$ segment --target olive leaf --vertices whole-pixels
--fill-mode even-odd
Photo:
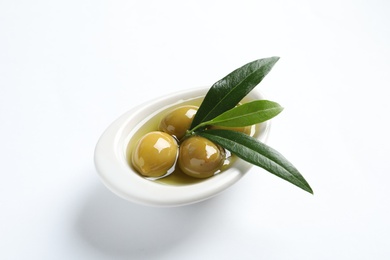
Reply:
[[[272,118],[280,113],[283,109],[280,105],[275,102],[264,100],[260,100],[254,101],[235,107],[268,73],[279,59],[279,57],[271,57],[253,61],[235,70],[214,84],[207,93],[194,118],[190,128],[185,135],[184,139],[194,135],[198,135],[206,138],[218,144],[245,161],[254,164],[287,181],[308,192],[313,194],[311,187],[297,169],[284,157],[279,152],[256,139],[243,133],[229,130],[211,129],[205,128],[210,125],[233,127],[239,127],[251,125],[263,122]]]
[[[220,145],[242,159],[248,162],[258,166],[283,179],[312,194],[313,194],[313,191],[308,183],[295,167],[282,155],[277,151],[254,138],[242,133],[229,130],[216,130],[211,130],[198,131],[197,135],[204,137]]]
[[[245,103],[229,110],[209,121],[203,122],[193,129],[193,131],[204,126],[211,125],[231,127],[241,127],[248,126],[260,123],[268,120],[274,117],[280,113],[284,109],[277,103],[272,101],[266,100],[258,100],[246,103]]]
[[[208,121],[228,110],[236,106],[255,86],[259,84],[272,68],[279,59],[279,57],[271,57],[253,61],[235,70],[220,80],[213,84],[207,93],[192,122],[190,129],[192,129],[203,122]]]

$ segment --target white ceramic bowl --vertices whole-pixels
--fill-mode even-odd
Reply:
[[[103,182],[112,192],[125,199],[133,202],[146,205],[164,207],[185,205],[205,200],[218,194],[238,181],[252,166],[252,165],[238,158],[228,169],[221,173],[196,183],[185,185],[170,185],[160,183],[146,179],[135,172],[129,164],[126,156],[128,143],[132,136],[147,120],[160,111],[181,101],[205,95],[209,88],[198,88],[175,93],[150,101],[132,109],[124,114],[111,124],[101,136],[96,146],[95,150],[94,159],[96,168]],[[265,143],[270,129],[270,120],[261,124],[259,134],[255,137]],[[246,98],[248,100],[254,100],[263,99],[263,96],[254,89]]]

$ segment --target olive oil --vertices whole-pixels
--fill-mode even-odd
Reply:
[[[126,156],[129,166],[135,170],[131,163],[131,156],[137,142],[141,138],[146,134],[152,131],[157,131],[160,122],[167,113],[171,110],[177,107],[185,105],[189,105],[200,106],[201,102],[202,103],[204,96],[180,101],[175,104],[165,107],[158,111],[153,115],[135,132],[133,136],[129,141],[126,151]],[[207,179],[196,178],[189,176],[181,171],[179,167],[175,164],[172,169],[169,170],[167,174],[159,178],[151,178],[145,177],[145,178],[160,184],[171,185],[188,185],[198,183],[203,181]],[[236,160],[235,156],[231,155],[229,151],[226,151],[226,158],[222,167],[214,174],[219,174],[228,168]],[[253,126],[251,132],[252,136],[257,130],[255,126]]]

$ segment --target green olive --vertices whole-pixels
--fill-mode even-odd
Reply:
[[[180,150],[179,155],[178,164],[180,168],[184,173],[193,177],[200,178],[206,178],[211,176],[215,174],[220,169],[224,162],[225,158],[225,151],[219,146],[207,139],[202,137],[197,136],[193,136],[183,141],[183,142],[180,146]]]
[[[223,129],[230,130],[234,131],[241,132],[248,135],[252,135],[252,126],[238,127],[233,127],[217,126],[211,126],[210,129]]]
[[[184,105],[186,106],[181,106],[174,109],[167,114],[161,121],[159,125],[159,130],[167,133],[174,136],[178,139],[181,139],[185,135],[187,130],[189,130],[194,117],[199,107],[190,105]]]
[[[132,155],[132,164],[141,175],[149,177],[159,177],[167,174],[170,169],[174,166],[177,158],[178,150],[178,146],[176,141],[173,137],[166,133],[158,131],[153,131],[143,136],[138,142]]]

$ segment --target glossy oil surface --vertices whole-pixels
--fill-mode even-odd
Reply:
[[[145,123],[135,132],[132,138],[131,138],[127,147],[126,156],[130,167],[134,168],[131,162],[131,157],[137,142],[140,139],[146,134],[153,131],[157,131],[160,123],[164,116],[168,113],[173,109],[181,106],[186,105],[200,106],[203,99],[203,96],[190,99],[180,101],[173,105],[163,108],[159,111],[149,117]],[[148,178],[148,179],[157,183],[169,185],[188,185],[198,183],[203,181],[207,179],[197,178],[189,176],[180,169],[176,163],[170,171],[169,169],[168,173],[161,178]],[[226,157],[223,164],[221,168],[214,173],[216,174],[221,174],[233,164],[237,158],[228,151],[226,151]],[[259,128],[258,126],[252,126],[250,133],[251,136],[255,135]]]

